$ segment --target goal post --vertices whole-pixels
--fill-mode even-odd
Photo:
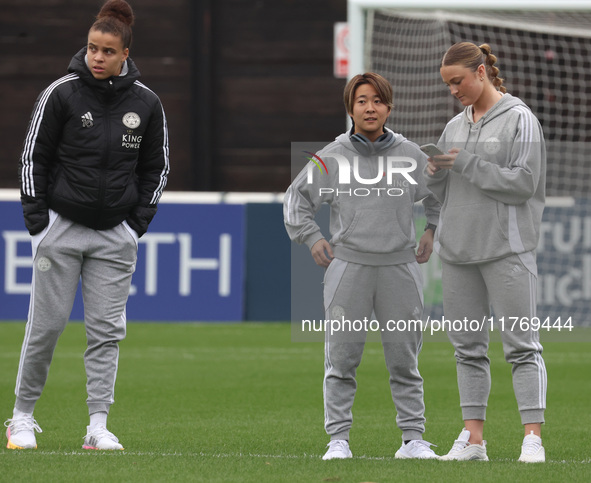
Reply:
[[[349,0],[350,60],[349,78],[366,71],[375,71],[385,76],[393,85],[395,108],[389,120],[391,126],[419,144],[436,141],[448,120],[461,110],[461,106],[449,94],[439,75],[439,63],[447,48],[455,42],[467,40],[477,43],[489,43],[499,59],[500,76],[505,79],[505,85],[510,93],[520,98],[533,110],[543,127],[550,159],[560,159],[560,163],[549,163],[547,191],[548,196],[586,196],[591,179],[587,142],[591,142],[591,70],[588,65],[591,54],[591,2],[576,0],[557,2],[522,0],[483,0],[478,2],[429,0]]]
[[[428,12],[436,10],[443,10],[457,13],[467,10],[475,11],[482,10],[505,10],[544,11],[548,12],[559,11],[580,11],[587,12],[591,11],[591,2],[587,0],[567,0],[563,1],[533,0],[452,0],[386,0],[348,0],[347,20],[349,25],[349,37],[350,41],[349,52],[349,78],[366,71],[364,60],[365,40],[367,32],[365,21],[368,13],[379,9],[414,10]]]
[[[522,99],[540,120],[546,141],[548,159],[547,174],[547,201],[538,248],[538,312],[555,318],[572,316],[577,325],[591,326],[591,93],[591,1],[499,0],[468,1],[464,0],[348,0],[349,46],[349,77],[368,71],[379,72],[392,83],[394,90],[394,109],[387,125],[418,144],[437,141],[447,122],[464,108],[450,94],[439,75],[440,59],[451,44],[462,41],[490,44],[508,92]],[[424,266],[426,311],[434,316],[441,313],[440,269],[436,260]],[[419,210],[417,225],[421,222]]]

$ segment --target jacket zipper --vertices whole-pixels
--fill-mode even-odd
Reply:
[[[110,96],[107,96],[105,107],[105,137],[106,141],[104,151],[100,174],[99,193],[99,223],[102,222],[104,208],[105,206],[106,178],[106,174],[110,154],[111,132],[110,123],[111,125],[110,111],[109,106]],[[109,79],[109,89],[113,90],[113,81]]]

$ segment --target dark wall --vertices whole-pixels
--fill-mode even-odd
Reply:
[[[346,2],[342,0],[287,0],[273,1],[251,0],[225,0],[217,4],[215,15],[215,68],[217,80],[215,96],[219,110],[216,114],[215,158],[219,163],[215,172],[214,189],[280,191],[286,189],[290,181],[289,145],[293,141],[331,141],[344,126],[345,116],[341,101],[344,82],[332,76],[333,36],[333,22],[346,19]]]
[[[203,0],[193,3],[188,0],[131,0],[136,16],[131,55],[142,73],[142,81],[160,96],[168,116],[171,148],[171,174],[168,185],[170,190],[284,191],[290,182],[289,146],[291,141],[327,141],[343,129],[345,119],[341,99],[344,81],[332,77],[332,24],[346,19],[346,0]],[[103,1],[91,0],[60,0],[44,1],[0,0],[0,188],[17,188],[17,163],[30,114],[37,95],[55,79],[65,74],[70,58],[86,41],[87,32]],[[203,75],[207,76],[206,90],[196,88],[204,56],[209,60]],[[197,42],[202,34],[207,36],[206,50]],[[206,130],[201,127],[202,120],[210,120]],[[199,143],[194,143],[203,132],[208,133]]]

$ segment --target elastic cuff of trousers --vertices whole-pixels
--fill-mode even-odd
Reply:
[[[545,423],[544,414],[545,409],[530,409],[528,410],[520,410],[522,424],[530,424]]]
[[[402,439],[403,441],[416,440],[422,440],[422,432],[415,430],[405,430],[402,435]]]
[[[31,414],[34,412],[34,408],[36,403],[36,401],[32,401],[24,400],[20,398],[16,397],[15,407],[16,409],[22,412]]]
[[[463,420],[479,420],[486,421],[486,406],[462,406],[462,414]]]
[[[349,432],[348,430],[336,434],[330,435],[330,437],[331,441],[338,440],[349,440]]]
[[[110,405],[111,404],[105,403],[87,403],[89,411],[89,415],[91,415],[98,412],[104,412],[109,413]]]

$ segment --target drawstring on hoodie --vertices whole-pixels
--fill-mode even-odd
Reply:
[[[483,117],[480,121],[476,123],[470,119],[473,115],[473,109],[471,105],[465,113],[465,119],[468,126],[469,134],[466,139],[464,144],[463,149],[467,149],[469,142],[472,142],[476,145],[480,137],[481,131],[485,121]],[[476,132],[476,141],[471,141],[472,133]]]
[[[508,94],[503,94],[500,100],[487,111],[478,122],[473,122],[473,106],[470,106],[464,110],[463,117],[464,115],[464,120],[468,125],[469,135],[464,144],[463,148],[467,150],[468,143],[472,142],[476,145],[479,140],[483,126],[488,120],[493,118],[511,108],[514,104],[510,102],[511,96]],[[476,131],[476,141],[470,141],[470,136]],[[507,102],[502,102],[504,98]]]

